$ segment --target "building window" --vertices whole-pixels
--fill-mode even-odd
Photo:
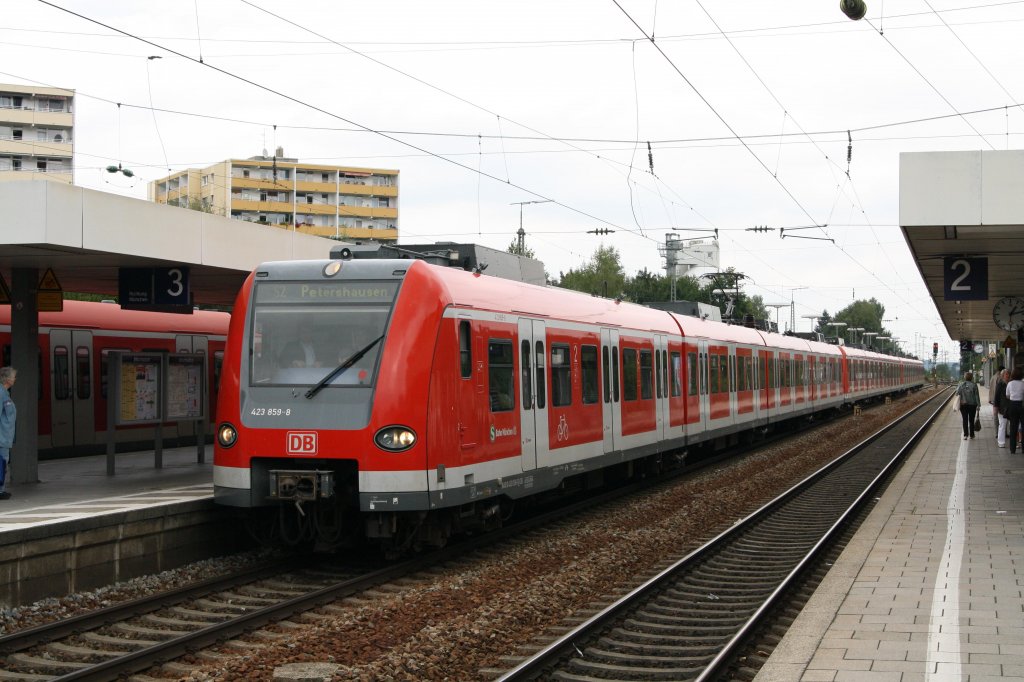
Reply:
[[[12,139],[17,140],[22,140],[23,138],[23,130],[19,129],[14,129],[12,132]]]

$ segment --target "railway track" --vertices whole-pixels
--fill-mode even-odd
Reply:
[[[149,669],[173,659],[234,638],[260,628],[425,569],[452,560],[537,527],[544,527],[587,509],[653,486],[665,485],[667,481],[647,479],[570,504],[450,548],[381,568],[358,570],[322,565],[317,569],[302,565],[302,560],[269,565],[20,632],[0,638],[0,681],[107,680]],[[680,476],[693,469],[689,467],[679,470]],[[704,465],[712,464],[719,459],[710,458]]]
[[[711,680],[743,677],[735,657],[760,634],[768,619],[786,606],[789,592],[797,589],[803,576],[815,572],[815,562],[843,532],[852,517],[868,503],[945,404],[946,391],[870,437],[802,482],[521,662],[500,677],[501,682],[540,679],[577,681],[610,680]]]
[[[303,567],[293,560],[266,565],[22,631],[0,638],[0,681],[41,682],[51,680],[110,680],[232,637],[292,615],[361,591],[416,568],[406,564],[368,570],[344,569],[324,566]]]

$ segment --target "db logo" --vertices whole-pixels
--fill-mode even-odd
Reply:
[[[287,454],[297,454],[308,455],[317,453],[317,432],[287,432],[286,436],[287,442]]]

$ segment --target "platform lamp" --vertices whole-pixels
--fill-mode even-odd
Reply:
[[[818,315],[802,315],[803,318],[811,320],[811,332],[814,332],[815,328],[817,325],[817,320],[821,317]]]
[[[864,332],[862,336],[866,339],[866,343],[869,349],[872,345],[872,337],[878,336],[878,332]]]
[[[887,336],[877,336],[878,340],[883,341],[891,341],[892,339],[891,337]],[[884,345],[882,349],[884,353]],[[890,352],[891,354],[891,349]]]
[[[833,321],[827,322],[827,326],[834,327],[836,328],[835,335],[837,339],[838,339],[841,328],[847,327],[847,323],[843,322]]]
[[[857,347],[857,334],[865,331],[865,328],[859,327],[848,327],[847,331],[851,332],[854,335],[853,340],[853,345]]]

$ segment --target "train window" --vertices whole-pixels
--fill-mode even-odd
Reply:
[[[75,370],[76,378],[76,392],[78,399],[86,400],[90,397],[91,383],[91,356],[89,348],[85,346],[78,346],[76,349],[76,366]]]
[[[12,362],[11,358],[12,352],[12,348],[10,344],[4,344],[2,354],[3,358],[2,362],[3,366],[11,366]]]
[[[66,400],[71,397],[70,380],[70,372],[68,350],[66,346],[57,346],[53,348],[53,384],[54,398],[57,400]]]
[[[622,348],[622,355],[623,393],[623,401],[633,401],[637,400],[637,353],[636,349],[628,348]]]
[[[664,391],[664,397],[669,397],[669,384],[668,361],[669,352],[666,350],[662,352],[662,371]]]
[[[611,399],[610,392],[610,379],[609,356],[608,346],[602,346],[602,369],[603,389],[604,403],[610,403]]]
[[[696,396],[698,393],[698,371],[697,354],[692,352],[687,352],[688,394],[690,396]]]
[[[545,360],[544,345],[542,341],[536,341],[534,358],[536,363],[536,405],[537,409],[544,409],[546,402],[546,396],[545,373],[544,368]]]
[[[737,392],[742,392],[747,390],[747,387],[744,372],[746,357],[737,355],[735,359],[736,369],[736,388]]]
[[[551,358],[551,403],[553,407],[558,407],[570,405],[572,401],[571,386],[571,357],[568,345],[560,344],[552,344],[550,348]]]
[[[710,394],[717,394],[720,389],[718,365],[719,367],[719,356],[715,354],[708,354],[709,367],[710,389]]]
[[[618,346],[612,346],[612,363],[613,369],[612,373],[613,391],[613,400],[617,403],[620,399],[620,383]]]
[[[651,350],[641,350],[639,355],[640,361],[640,395],[641,399],[651,399],[653,396],[654,383],[652,374],[653,370],[652,364],[653,354]]]
[[[671,397],[678,397],[682,395],[682,381],[681,377],[682,361],[681,353],[674,350],[671,354],[670,393]]]
[[[244,351],[249,357],[248,382],[254,386],[287,386],[309,388],[331,374],[328,387],[371,387],[375,380],[393,303],[401,283],[396,280],[363,281],[346,280],[330,283],[318,282],[315,287],[308,283],[259,282],[254,289],[250,328],[246,337],[250,345]]]
[[[582,399],[583,404],[593,404],[599,401],[598,356],[597,351],[597,347],[592,345],[581,345],[581,352]]]
[[[505,412],[514,410],[514,394],[513,373],[514,369],[513,346],[511,341],[507,340],[490,339],[488,346],[488,367],[490,406],[491,412]]]
[[[472,374],[472,362],[471,345],[470,322],[467,320],[461,320],[459,324],[459,340],[460,368],[461,376],[464,380],[470,378]]]
[[[532,386],[531,363],[530,356],[531,350],[530,341],[525,339],[521,341],[521,372],[522,378],[521,382],[522,386],[522,409],[527,410],[532,409]]]
[[[215,391],[219,390],[219,382],[222,370],[224,357],[224,351],[219,350],[214,352],[213,356],[214,360],[214,364],[213,369],[214,373],[213,382],[213,386]]]
[[[719,368],[720,378],[719,382],[720,392],[725,393],[730,392],[730,375],[729,356],[726,354],[722,354],[720,358]]]
[[[657,349],[655,352],[655,393],[657,398],[662,398],[662,388],[661,357],[661,350]]]

